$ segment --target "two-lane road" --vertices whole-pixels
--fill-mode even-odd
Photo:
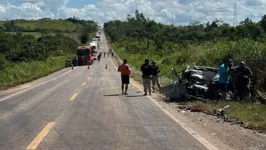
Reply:
[[[95,62],[88,70],[87,66],[74,68],[76,70],[64,69],[55,77],[47,80],[22,92],[0,99],[0,150],[47,149],[56,150],[60,149],[65,150],[85,150],[92,149],[123,150],[127,149],[146,150],[164,149],[175,150],[197,150],[212,149],[201,141],[201,143],[164,112],[152,101],[150,97],[144,97],[142,92],[130,85],[128,96],[121,95],[120,82],[120,77],[110,57],[102,58],[100,62]],[[102,33],[102,44],[100,48],[101,53],[108,50],[104,35]],[[105,64],[109,66],[105,70]]]

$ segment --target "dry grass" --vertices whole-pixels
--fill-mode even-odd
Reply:
[[[188,104],[202,109],[203,110],[213,112],[213,110],[225,107],[225,106],[229,105],[230,107],[226,109],[225,110],[226,116],[227,114],[230,119],[233,119],[237,121],[241,121],[244,122],[245,125],[250,126],[255,129],[259,130],[266,131],[266,105],[255,104],[246,102],[230,102],[226,101],[214,102],[209,102],[207,103],[199,101],[194,101],[196,102],[189,102]]]

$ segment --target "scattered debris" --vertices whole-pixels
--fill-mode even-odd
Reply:
[[[186,111],[182,110],[181,113],[186,113]]]
[[[215,133],[210,133],[210,135],[214,135],[213,136],[217,134]]]
[[[226,109],[230,107],[230,105],[227,105],[223,108]]]
[[[194,112],[201,112],[201,109],[199,108],[191,108],[191,110],[189,111]]]

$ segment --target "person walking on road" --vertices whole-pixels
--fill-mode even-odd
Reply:
[[[98,58],[98,62],[100,62],[101,57],[101,53],[97,56]]]
[[[122,73],[121,74],[121,78],[122,84],[121,86],[122,94],[128,95],[127,91],[128,89],[128,84],[130,84],[129,77],[129,76],[131,72],[129,68],[127,59],[124,59],[123,64],[120,65],[118,69],[118,72]]]
[[[151,95],[151,82],[152,68],[150,64],[149,65],[149,60],[147,59],[145,59],[145,62],[141,67],[143,81],[144,91],[144,95],[145,97],[147,95],[147,91],[149,91],[149,95]]]
[[[159,75],[158,75],[160,72],[160,68],[157,66],[155,61],[152,61],[151,65],[152,67],[152,88],[154,93],[155,91],[155,85],[157,84],[158,87],[160,92],[161,92],[161,86],[159,78]]]

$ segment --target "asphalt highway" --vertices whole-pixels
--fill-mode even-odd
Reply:
[[[129,86],[129,96],[121,95],[120,82],[120,76],[112,59],[106,55],[100,62],[96,62],[88,68],[87,66],[77,67],[73,70],[67,68],[45,78],[28,88],[5,95],[0,96],[0,150],[14,150],[37,149],[62,150],[126,150],[130,149],[139,150],[203,150],[208,149],[168,115],[158,107],[148,96],[144,97],[143,92],[138,90],[132,85]],[[105,37],[102,33],[100,52],[107,52],[108,50]]]

